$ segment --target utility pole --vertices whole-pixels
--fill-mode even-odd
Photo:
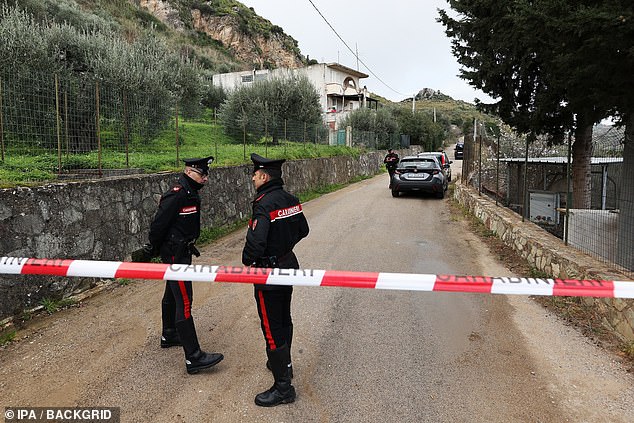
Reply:
[[[357,64],[356,68],[358,68],[355,70],[359,71],[359,63],[358,48],[357,43],[355,43],[355,47],[356,55],[355,53],[356,58],[356,62]]]
[[[415,100],[416,94],[413,94],[412,101],[412,113],[414,116],[415,112]]]

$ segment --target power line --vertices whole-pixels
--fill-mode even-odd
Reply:
[[[396,93],[400,95],[406,95],[401,93],[394,89],[386,83],[371,70],[368,65],[367,65],[361,60],[356,52],[350,48],[350,47],[329,22],[313,2],[312,0],[308,0],[314,8],[335,34],[340,40],[356,58],[373,76],[389,89]]]

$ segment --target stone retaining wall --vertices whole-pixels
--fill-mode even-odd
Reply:
[[[179,176],[174,173],[146,175],[134,175],[81,182],[56,183],[34,188],[0,189],[0,256],[128,261],[131,252],[147,241],[148,229],[162,193],[169,189]],[[252,166],[245,165],[233,167],[212,168],[208,185],[202,191],[202,227],[216,227],[239,221],[250,216],[251,204],[255,192],[251,182]],[[284,165],[286,188],[289,192],[297,193],[332,184],[346,183],[359,176],[368,176],[376,174],[383,162],[384,152],[370,152],[358,157],[338,157],[288,161]],[[39,305],[44,298],[55,300],[93,288],[98,280],[86,278],[67,278],[35,276],[0,275],[0,320]]]
[[[529,221],[522,222],[521,216],[502,206],[496,206],[494,202],[484,196],[479,196],[477,190],[456,183],[454,197],[469,210],[510,247],[537,269],[555,278],[621,280],[629,280],[626,276],[609,269],[607,265],[588,255],[564,244],[562,240],[556,237]],[[594,306],[603,318],[604,325],[617,333],[624,341],[634,341],[634,300],[627,299],[594,298],[584,297],[586,303]]]

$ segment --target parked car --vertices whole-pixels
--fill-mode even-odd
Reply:
[[[439,198],[443,198],[448,186],[448,180],[440,165],[439,161],[434,157],[430,156],[426,157],[412,156],[402,158],[392,178],[392,183],[391,188],[393,197],[399,197],[401,192],[418,192],[433,193]]]
[[[439,161],[444,172],[447,178],[447,182],[451,182],[452,176],[450,164],[453,163],[448,157],[444,151],[442,152],[425,152],[417,154],[420,157],[430,157],[428,156],[434,157]]]
[[[457,160],[461,160],[463,159],[464,151],[464,144],[463,142],[459,142],[455,145],[454,154],[454,159]]]

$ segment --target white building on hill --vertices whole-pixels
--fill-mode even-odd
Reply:
[[[337,63],[319,63],[302,68],[292,69],[282,68],[270,70],[256,70],[217,74],[213,76],[213,84],[229,91],[245,84],[250,84],[255,81],[300,74],[305,75],[315,87],[319,95],[324,121],[332,130],[338,129],[339,124],[345,116],[353,110],[361,108],[378,108],[378,100],[370,98],[366,86],[361,87],[360,80],[368,77],[368,75]]]

